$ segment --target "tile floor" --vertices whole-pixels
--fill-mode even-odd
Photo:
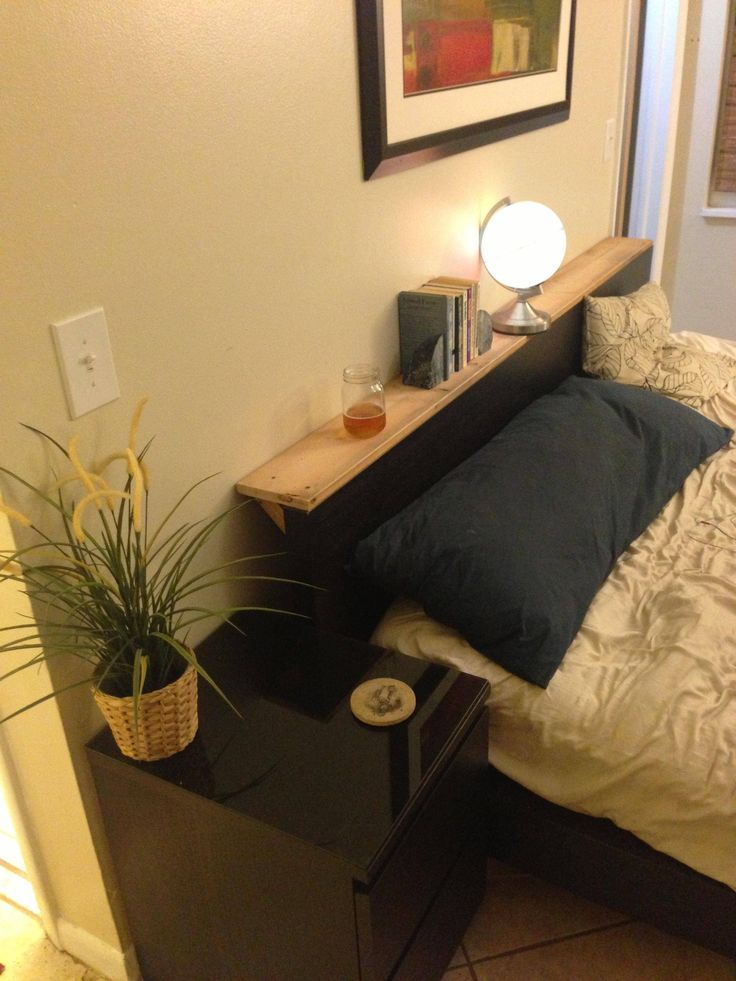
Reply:
[[[492,862],[489,866],[489,889],[442,981],[736,981],[736,963],[579,898],[528,876]],[[99,975],[56,950],[44,936],[36,919],[0,902],[0,960],[6,967],[0,981],[104,981]],[[201,981],[219,981],[203,977]],[[293,981],[300,981],[296,972]]]
[[[532,877],[490,861],[486,895],[442,981],[736,981],[736,963],[613,911],[587,901]]]

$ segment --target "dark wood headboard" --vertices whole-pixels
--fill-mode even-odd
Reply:
[[[309,591],[309,613],[319,625],[358,637],[368,637],[391,598],[349,575],[347,566],[355,544],[487,442],[528,403],[555,388],[566,377],[581,371],[581,339],[585,295],[623,295],[636,289],[649,279],[652,248],[648,240],[607,239],[565,266],[547,285],[541,303],[552,315],[552,326],[548,332],[524,338],[495,337],[491,351],[454,376],[454,382],[440,391],[408,390],[396,379],[387,388],[388,427],[384,434],[366,442],[365,449],[344,435],[339,418],[237,483],[239,492],[258,499],[284,532],[295,575],[324,587],[324,591]],[[407,410],[405,402],[410,398],[421,406]],[[331,471],[333,456],[341,458]],[[391,429],[393,403],[396,419]]]

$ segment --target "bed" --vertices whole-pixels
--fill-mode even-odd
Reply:
[[[606,307],[608,297],[631,297],[649,282],[650,248],[636,248],[609,274],[600,249],[582,263],[597,264],[594,287],[572,302],[547,333],[530,338],[464,392],[354,472],[313,509],[298,509],[282,494],[279,520],[300,571],[325,584],[312,612],[320,624],[486,677],[491,683],[489,749],[489,852],[504,861],[736,958],[736,593],[736,455],[729,428],[736,420],[736,346],[691,333],[673,336],[672,350],[650,363],[663,348],[653,315],[614,371],[610,346],[596,346],[590,326],[598,315],[606,325],[621,306]],[[532,471],[536,451],[553,445],[536,478],[522,481],[515,518],[507,487],[502,507],[509,537],[496,544],[504,570],[514,565],[514,548],[526,515],[542,515],[532,535],[563,524],[548,542],[548,553],[565,552],[587,514],[547,511],[556,494],[597,499],[596,480],[616,499],[615,521],[599,515],[594,522],[599,582],[592,590],[587,572],[577,580],[575,551],[534,581],[535,554],[509,576],[529,586],[556,615],[573,591],[585,617],[576,625],[577,610],[564,611],[562,628],[553,627],[555,656],[545,647],[531,677],[519,677],[518,649],[536,645],[535,626],[520,632],[495,615],[489,650],[507,666],[482,653],[489,619],[478,589],[486,568],[458,568],[453,554],[435,584],[439,616],[428,616],[423,589],[454,544],[458,526],[447,521],[448,542],[437,543],[437,514],[466,516],[465,484],[498,476],[497,445],[519,430],[530,440],[524,473]],[[613,450],[606,446],[592,468],[558,467],[558,461],[596,453],[596,432],[606,432],[611,405],[627,433]],[[678,358],[712,357],[706,388],[661,394],[673,380],[694,379]],[[643,502],[634,492],[633,459],[646,471],[646,486],[659,479],[657,494]],[[461,497],[436,492],[452,482],[460,466]],[[624,462],[623,482],[607,471],[610,457]],[[551,469],[563,471],[563,488],[548,488]],[[469,616],[455,613],[470,589]],[[645,441],[638,450],[627,442],[632,430]],[[610,379],[585,378],[583,364]],[[574,590],[556,588],[572,574]],[[560,411],[568,427],[557,440]],[[254,481],[245,481],[240,490],[254,494]],[[393,542],[390,562],[385,557],[386,540]],[[428,495],[435,510],[421,510]],[[415,521],[404,528],[407,509]],[[506,588],[499,579],[493,597]]]
[[[405,598],[395,600],[373,634],[377,644],[487,678],[491,685],[489,759],[495,771],[544,799],[586,815],[604,816],[652,847],[724,885],[736,890],[736,489],[736,448],[727,444],[696,467],[658,515],[623,553],[592,601],[559,667],[545,688],[525,681],[475,649],[461,633],[428,616],[418,602]],[[505,817],[493,837],[498,858],[528,846],[528,827]],[[736,382],[703,405],[702,411],[719,422],[736,426]],[[550,854],[525,863],[537,873],[560,845],[546,837]],[[725,920],[725,950],[733,955],[736,922]],[[678,341],[698,352],[708,339],[682,335]],[[728,357],[736,356],[736,345],[710,343],[711,349]],[[702,938],[707,939],[718,911],[708,917]],[[675,891],[671,903],[686,900]]]

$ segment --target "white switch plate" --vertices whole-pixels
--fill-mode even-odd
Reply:
[[[118,381],[113,360],[105,314],[101,307],[88,312],[50,325],[54,341],[71,418],[76,418],[112,401],[120,396]]]

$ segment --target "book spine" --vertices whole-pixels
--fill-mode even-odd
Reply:
[[[434,288],[443,288],[463,291],[464,298],[464,312],[465,334],[462,348],[461,367],[479,355],[478,322],[478,294],[479,284],[477,280],[446,276],[438,276],[428,282]]]

